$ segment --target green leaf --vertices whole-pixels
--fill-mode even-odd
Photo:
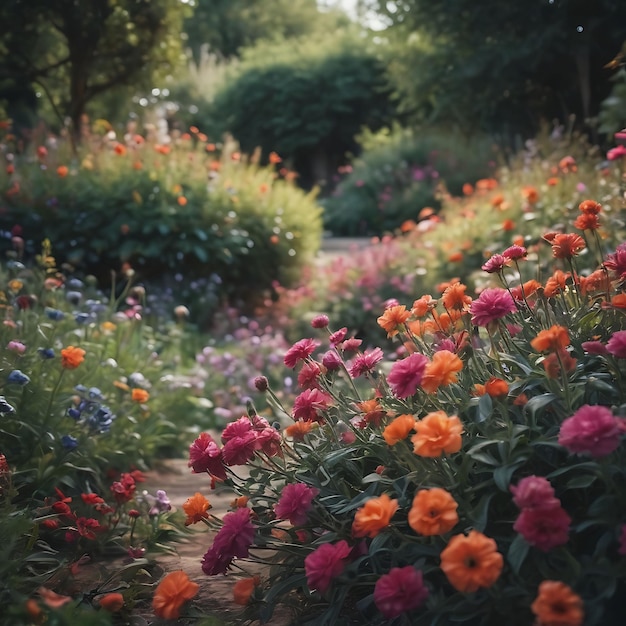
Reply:
[[[508,492],[512,476],[516,469],[525,463],[524,459],[508,465],[497,467],[494,472],[494,481],[497,487],[503,491]]]
[[[507,561],[515,573],[519,574],[522,565],[529,551],[530,546],[521,535],[517,535],[509,547],[507,554]]]
[[[588,474],[575,477],[569,480],[566,485],[566,489],[586,488],[590,486],[595,482],[598,477],[595,475],[590,475]]]

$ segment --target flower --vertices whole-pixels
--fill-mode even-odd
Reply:
[[[613,254],[607,255],[604,262],[604,266],[617,278],[621,279],[626,278],[626,242],[618,246]]]
[[[617,449],[620,444],[620,438],[621,430],[617,419],[609,408],[597,405],[583,405],[570,417],[564,420],[560,428],[558,439],[558,443],[568,449],[573,454],[588,454],[595,458],[599,458],[607,455]]]
[[[319,315],[314,317],[311,321],[311,326],[316,329],[326,328],[329,324],[329,319],[327,315]]]
[[[560,501],[555,497],[555,492],[549,481],[544,477],[533,475],[520,479],[516,486],[512,485],[509,488],[513,495],[515,504],[521,509],[552,509],[560,505]]]
[[[261,580],[259,576],[254,576],[238,580],[233,587],[233,599],[235,603],[244,606],[248,604],[256,586],[260,584]]]
[[[150,396],[149,392],[143,389],[139,388],[134,388],[131,392],[131,397],[132,401],[139,403],[143,403],[147,402]]]
[[[614,332],[609,340],[606,345],[606,349],[608,353],[618,358],[626,358],[626,330]]]
[[[103,609],[113,613],[120,611],[123,607],[125,602],[124,597],[121,593],[108,593],[99,599],[98,604]]]
[[[312,506],[312,501],[319,493],[318,489],[309,486],[303,483],[288,483],[282,490],[280,499],[274,506],[274,513],[278,519],[288,519],[292,525],[297,526],[304,524],[307,520],[309,512]]]
[[[401,399],[407,398],[415,394],[424,374],[428,361],[427,357],[418,353],[413,353],[407,357],[394,363],[387,377],[387,381],[394,395]]]
[[[503,251],[502,254],[506,259],[516,261],[527,257],[528,253],[527,249],[523,246],[517,245],[513,245]]]
[[[71,345],[61,350],[61,364],[64,369],[76,369],[84,360],[85,350]]]
[[[183,509],[186,515],[185,526],[189,526],[209,517],[208,510],[211,506],[207,498],[197,491],[193,496],[187,499],[183,504]]]
[[[383,437],[388,445],[393,446],[405,439],[414,428],[416,420],[413,415],[407,414],[402,414],[394,419],[392,422],[387,425],[383,431]]]
[[[250,430],[238,436],[234,436],[228,439],[221,450],[224,463],[229,466],[240,465],[244,465],[253,458],[258,447],[256,434]]]
[[[294,368],[297,364],[297,363],[309,357],[321,343],[311,338],[306,338],[298,341],[288,350],[284,357],[284,363],[287,368]]]
[[[42,586],[37,589],[38,594],[39,594],[43,601],[48,607],[52,609],[56,609],[60,608],[71,601],[73,599],[70,596],[66,596],[58,594],[52,590]]]
[[[356,537],[368,537],[372,538],[378,535],[380,531],[389,526],[392,518],[398,508],[398,501],[390,498],[387,494],[382,494],[381,496],[369,499],[364,506],[357,510],[352,526],[352,534]]]
[[[290,437],[294,439],[294,441],[303,441],[306,434],[310,433],[314,426],[314,422],[298,419],[295,423],[290,425],[286,427],[284,432],[286,436]]]
[[[584,609],[582,599],[566,584],[559,581],[545,580],[539,585],[538,594],[531,606],[532,613],[536,616],[539,626],[582,626],[584,619]]]
[[[500,576],[503,566],[503,557],[497,550],[497,546],[494,540],[475,530],[471,530],[467,536],[462,534],[453,536],[446,547],[441,553],[441,567],[451,585],[459,591],[466,593],[474,592],[481,588],[487,588],[493,585]]]
[[[596,214],[590,213],[584,213],[579,215],[574,222],[574,227],[580,230],[597,230],[600,226],[599,218]]]
[[[250,508],[238,508],[234,511],[227,513],[223,519],[223,525],[215,537],[212,545],[205,554],[202,561],[202,570],[206,575],[225,574],[234,558],[244,558],[248,556],[249,550],[254,538],[255,530],[250,520]]]
[[[470,308],[471,318],[472,324],[479,326],[487,326],[491,323],[504,317],[508,314],[517,311],[517,307],[511,295],[507,290],[498,288],[487,288],[482,291],[477,300],[473,301]]]
[[[377,347],[372,350],[356,356],[353,361],[349,369],[350,376],[356,378],[364,374],[371,372],[376,364],[382,360],[384,354],[381,348]]]
[[[414,499],[408,515],[409,526],[417,533],[426,536],[439,535],[448,532],[458,523],[459,519],[457,512],[458,504],[449,492],[442,488],[420,489]]]
[[[553,257],[560,259],[570,259],[575,256],[586,247],[585,240],[580,235],[574,234],[560,233],[555,235],[551,242]]]
[[[411,311],[407,310],[405,305],[397,305],[386,308],[382,316],[378,317],[377,322],[387,333],[387,337],[390,338],[398,334],[398,328],[405,324],[411,314]]]
[[[502,271],[504,267],[508,265],[509,260],[504,255],[500,254],[494,254],[482,265],[481,269],[488,273],[497,273]]]
[[[417,608],[427,600],[429,592],[423,581],[423,573],[412,566],[392,568],[389,572],[378,579],[374,589],[374,599],[376,606],[385,618],[389,620],[399,616],[403,613]]]
[[[6,382],[10,384],[16,384],[22,386],[27,385],[30,381],[30,377],[25,374],[20,370],[14,370],[9,373]]]
[[[445,350],[439,350],[433,354],[431,362],[426,365],[421,383],[422,389],[428,393],[435,393],[440,386],[445,386],[457,382],[458,379],[456,373],[460,371],[463,367],[463,363],[459,357],[451,351]]]
[[[513,529],[521,535],[531,545],[546,553],[555,547],[566,544],[569,538],[569,527],[572,520],[559,503],[557,506],[549,508],[528,508],[522,510],[514,524]]]
[[[199,585],[189,580],[188,576],[182,569],[168,573],[161,581],[156,588],[153,598],[152,606],[156,616],[166,619],[178,619],[180,616],[180,610],[185,603],[195,597],[199,590]]]
[[[293,406],[293,416],[294,420],[317,421],[323,421],[323,417],[319,413],[325,410],[332,404],[332,397],[328,394],[317,389],[308,389],[295,398]]]
[[[191,445],[189,449],[189,461],[188,466],[192,468],[193,473],[199,473],[206,472],[220,480],[226,480],[226,475],[221,450],[211,436],[207,433],[201,433],[195,441]]]
[[[425,457],[438,457],[445,453],[449,454],[457,452],[461,449],[463,426],[457,416],[447,416],[444,411],[437,411],[428,414],[423,419],[416,421],[414,427],[417,432],[412,438],[415,454]]]
[[[570,343],[569,334],[567,328],[557,325],[553,325],[551,328],[540,331],[534,339],[530,342],[533,349],[539,352],[556,352],[567,347]]]
[[[314,551],[305,557],[304,561],[305,571],[309,588],[325,593],[328,589],[333,579],[342,573],[345,567],[347,558],[350,556],[351,550],[348,544],[344,539],[335,544],[327,543],[322,544]]]
[[[453,283],[446,288],[443,293],[441,299],[443,306],[448,310],[452,310],[465,311],[472,302],[472,298],[464,293],[466,292],[467,286],[461,283]]]

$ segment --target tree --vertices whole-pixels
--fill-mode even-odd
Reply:
[[[81,122],[89,102],[101,94],[117,87],[148,81],[153,71],[173,68],[180,54],[180,31],[187,4],[178,0],[5,0],[0,9],[0,50],[3,54],[0,63],[0,96],[16,88],[35,85],[45,93],[59,117],[69,119],[73,138],[79,141]]]

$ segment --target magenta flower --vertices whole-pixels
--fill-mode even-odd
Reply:
[[[331,334],[329,338],[329,341],[332,346],[335,347],[342,342],[345,338],[347,334],[347,327],[342,327],[342,328]]]
[[[338,369],[341,367],[342,361],[338,354],[334,350],[330,350],[324,354],[322,358],[322,365],[329,371],[333,371]]]
[[[425,369],[429,361],[427,357],[418,353],[414,353],[402,360],[395,362],[387,377],[387,381],[391,389],[395,396],[401,399],[407,398],[415,394],[422,380]]]
[[[606,456],[615,450],[620,444],[620,436],[621,432],[620,423],[609,408],[597,405],[583,405],[570,417],[562,422],[558,438],[558,443],[568,449],[569,452],[577,454],[589,454],[596,458]]]
[[[313,590],[317,590],[323,593],[328,589],[333,579],[340,575],[343,571],[346,564],[346,560],[350,554],[351,550],[348,544],[344,539],[335,544],[327,543],[321,545],[313,552],[308,555],[304,561],[305,571],[309,588]]]
[[[293,418],[296,422],[299,418],[305,421],[323,421],[323,417],[320,413],[328,408],[332,402],[332,396],[317,389],[307,389],[295,398],[293,406]]]
[[[338,346],[342,351],[347,352],[352,352],[358,350],[362,343],[362,340],[354,337],[351,337],[342,342],[340,346]]]
[[[226,480],[226,474],[223,462],[222,452],[218,445],[208,433],[201,433],[195,441],[191,445],[189,449],[189,459],[188,466],[192,468],[192,473],[200,473],[207,472],[212,476],[220,480]]]
[[[228,424],[221,433],[221,438],[223,444],[236,437],[243,437],[252,430],[252,424],[250,420],[247,416],[242,416],[237,420]]]
[[[604,262],[604,265],[609,271],[613,273],[616,278],[622,279],[626,278],[626,243],[623,243],[618,246],[613,254],[608,254]]]
[[[513,499],[516,505],[521,509],[537,509],[539,510],[552,509],[560,506],[560,502],[555,496],[555,492],[549,481],[544,477],[532,475],[520,480],[516,486],[511,485],[510,490],[514,496]]]
[[[229,439],[222,448],[222,454],[224,462],[227,466],[240,465],[244,465],[254,457],[255,452],[258,448],[257,437],[254,432],[250,431],[240,436],[235,436]]]
[[[618,160],[626,156],[626,146],[620,145],[607,151],[607,160],[611,161]]]
[[[375,365],[383,358],[384,354],[381,348],[377,347],[372,350],[356,356],[353,361],[349,369],[349,372],[352,378],[356,378],[373,370]]]
[[[488,273],[497,273],[503,270],[508,263],[509,259],[507,259],[504,255],[500,254],[493,254],[482,266],[482,270]]]
[[[526,248],[522,246],[517,245],[513,245],[508,248],[502,252],[502,256],[503,256],[507,259],[515,261],[521,259],[526,258],[528,253]]]
[[[471,303],[470,308],[471,318],[472,324],[479,326],[486,326],[491,323],[506,316],[508,314],[517,311],[516,305],[511,295],[507,290],[498,288],[487,288],[481,292],[478,298]]]
[[[607,352],[614,356],[618,358],[626,358],[626,330],[624,330],[615,332],[606,344],[606,348]]]
[[[203,557],[202,564],[202,571],[208,575],[225,574],[234,558],[243,558],[247,557],[254,538],[255,530],[250,521],[250,510],[246,508],[239,508],[233,512],[227,513],[223,519],[223,526],[215,537],[212,545]]]
[[[311,355],[320,344],[320,342],[309,338],[304,338],[295,343],[287,352],[284,357],[284,364],[289,368],[294,368],[298,362],[307,358]]]
[[[268,424],[268,426],[257,432],[257,449],[259,449],[265,454],[270,457],[278,455],[281,455],[281,444],[282,442],[280,433],[274,428]]]
[[[428,598],[429,592],[424,584],[422,572],[409,565],[401,568],[392,568],[389,573],[380,577],[376,583],[374,591],[374,600],[377,607],[384,617],[389,620],[398,617],[403,613],[419,607]]]
[[[312,500],[318,495],[319,491],[315,488],[310,487],[303,483],[296,483],[294,484],[288,484],[282,489],[280,500],[274,506],[274,510],[275,514],[278,519],[288,519],[292,525],[296,526],[303,525],[307,520],[308,513],[311,508]]]
[[[326,328],[329,323],[329,319],[327,315],[318,315],[311,320],[311,326],[317,329]]]
[[[590,353],[588,354],[605,355],[609,353],[605,345],[600,341],[585,341],[587,342],[582,342],[581,346],[585,352]]]
[[[571,519],[564,509],[559,505],[549,509],[529,508],[522,510],[513,527],[529,544],[545,552],[568,542]]]
[[[320,388],[319,378],[322,372],[320,365],[316,362],[312,361],[310,362],[305,362],[300,370],[298,374],[298,385],[303,389]]]

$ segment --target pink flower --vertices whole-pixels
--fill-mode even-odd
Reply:
[[[612,355],[618,358],[626,358],[626,330],[622,330],[614,333],[607,343],[606,346],[607,351]]]
[[[333,371],[338,369],[341,367],[342,361],[338,354],[334,351],[330,350],[323,355],[322,360],[322,365],[329,371]]]
[[[347,327],[343,327],[330,335],[329,340],[330,344],[335,347],[342,342],[345,338],[347,334]]]
[[[250,431],[240,436],[236,436],[229,439],[222,448],[222,454],[224,463],[229,466],[236,465],[244,465],[253,458],[257,447],[257,437],[254,432]]]
[[[555,508],[560,506],[560,502],[555,496],[555,492],[549,481],[544,477],[532,475],[520,480],[516,486],[511,485],[510,490],[513,494],[515,504],[521,509],[533,509],[542,510]]]
[[[528,253],[526,248],[522,246],[517,245],[513,245],[508,248],[501,253],[506,259],[513,260],[517,260],[522,259],[526,257]]]
[[[425,369],[429,361],[427,357],[418,353],[414,353],[409,356],[395,363],[392,367],[387,377],[387,381],[391,389],[395,396],[402,399],[407,398],[415,394],[422,380]]]
[[[626,146],[620,145],[607,151],[607,159],[610,161],[618,160],[626,156]]]
[[[268,426],[257,432],[257,449],[259,449],[265,454],[270,457],[282,454],[281,453],[281,437],[279,432],[274,428],[268,424]]]
[[[583,405],[570,417],[562,422],[558,438],[558,443],[568,449],[571,453],[582,454],[586,453],[597,458],[605,456],[614,451],[620,444],[620,437],[621,431],[619,423],[609,408],[597,405]]]
[[[345,352],[353,352],[357,350],[362,345],[362,340],[354,337],[351,337],[342,342],[339,348]]]
[[[299,418],[305,421],[323,421],[323,417],[320,413],[328,408],[332,402],[332,396],[317,389],[306,390],[295,398],[293,408],[293,418],[296,422]]]
[[[319,388],[319,378],[322,372],[320,365],[314,361],[310,361],[304,363],[298,375],[298,385],[303,389]]]
[[[533,509],[529,508],[522,510],[513,527],[529,544],[545,552],[568,542],[569,536],[569,526],[572,520],[560,505],[549,509]]]
[[[370,351],[368,351],[355,357],[349,369],[349,372],[352,378],[356,378],[373,370],[374,366],[383,358],[384,354],[381,348],[377,347]]]
[[[311,338],[306,338],[298,341],[288,350],[284,357],[284,364],[289,368],[294,368],[298,362],[307,358],[311,355],[320,344],[321,343]]]
[[[470,307],[471,319],[472,324],[479,326],[486,326],[491,323],[506,316],[508,314],[517,311],[516,305],[511,295],[507,290],[498,288],[488,288],[483,290],[478,298],[472,302]]]
[[[223,519],[223,526],[215,537],[212,545],[203,557],[202,564],[202,571],[208,575],[225,574],[234,558],[243,558],[247,557],[254,538],[255,530],[250,521],[250,509],[243,507],[226,514]]]
[[[607,255],[603,265],[618,278],[622,279],[626,277],[626,243],[621,243],[616,249],[615,253]]]
[[[193,473],[199,473],[206,472],[220,480],[226,480],[226,474],[223,462],[222,453],[218,445],[208,433],[201,433],[197,439],[192,443],[189,449],[189,461],[188,466],[192,468]]]
[[[242,416],[237,420],[228,424],[221,433],[221,438],[223,444],[236,437],[242,437],[252,431],[252,424],[250,420],[247,416]]]
[[[309,588],[317,590],[323,593],[328,589],[333,579],[342,573],[346,564],[346,560],[350,554],[351,550],[348,544],[344,539],[335,544],[327,543],[321,545],[313,552],[308,555],[304,561],[305,571]]]
[[[318,315],[311,320],[311,326],[316,329],[319,329],[328,327],[329,319],[327,315]]]
[[[377,607],[386,619],[392,619],[407,611],[417,608],[428,598],[429,592],[424,584],[422,572],[409,565],[401,568],[392,568],[389,573],[380,577],[376,583],[374,591],[374,600]]]
[[[294,484],[288,484],[282,489],[280,500],[274,506],[274,510],[275,514],[278,519],[288,519],[292,525],[296,526],[303,525],[307,520],[308,513],[311,508],[312,500],[318,495],[319,491],[315,488],[310,487],[303,483],[296,483]]]
[[[502,271],[507,264],[509,260],[504,255],[500,254],[495,254],[490,257],[486,263],[482,265],[482,270],[488,273],[496,273]]]
[[[626,556],[626,524],[622,524],[620,531],[619,542],[618,554],[622,556]]]
[[[6,345],[7,350],[14,352],[18,354],[22,354],[26,351],[26,346],[22,343],[18,341],[13,340],[8,342],[7,347]]]
[[[606,347],[602,342],[598,341],[588,341],[582,343],[581,346],[585,352],[590,353],[588,354],[605,355],[609,353]]]

